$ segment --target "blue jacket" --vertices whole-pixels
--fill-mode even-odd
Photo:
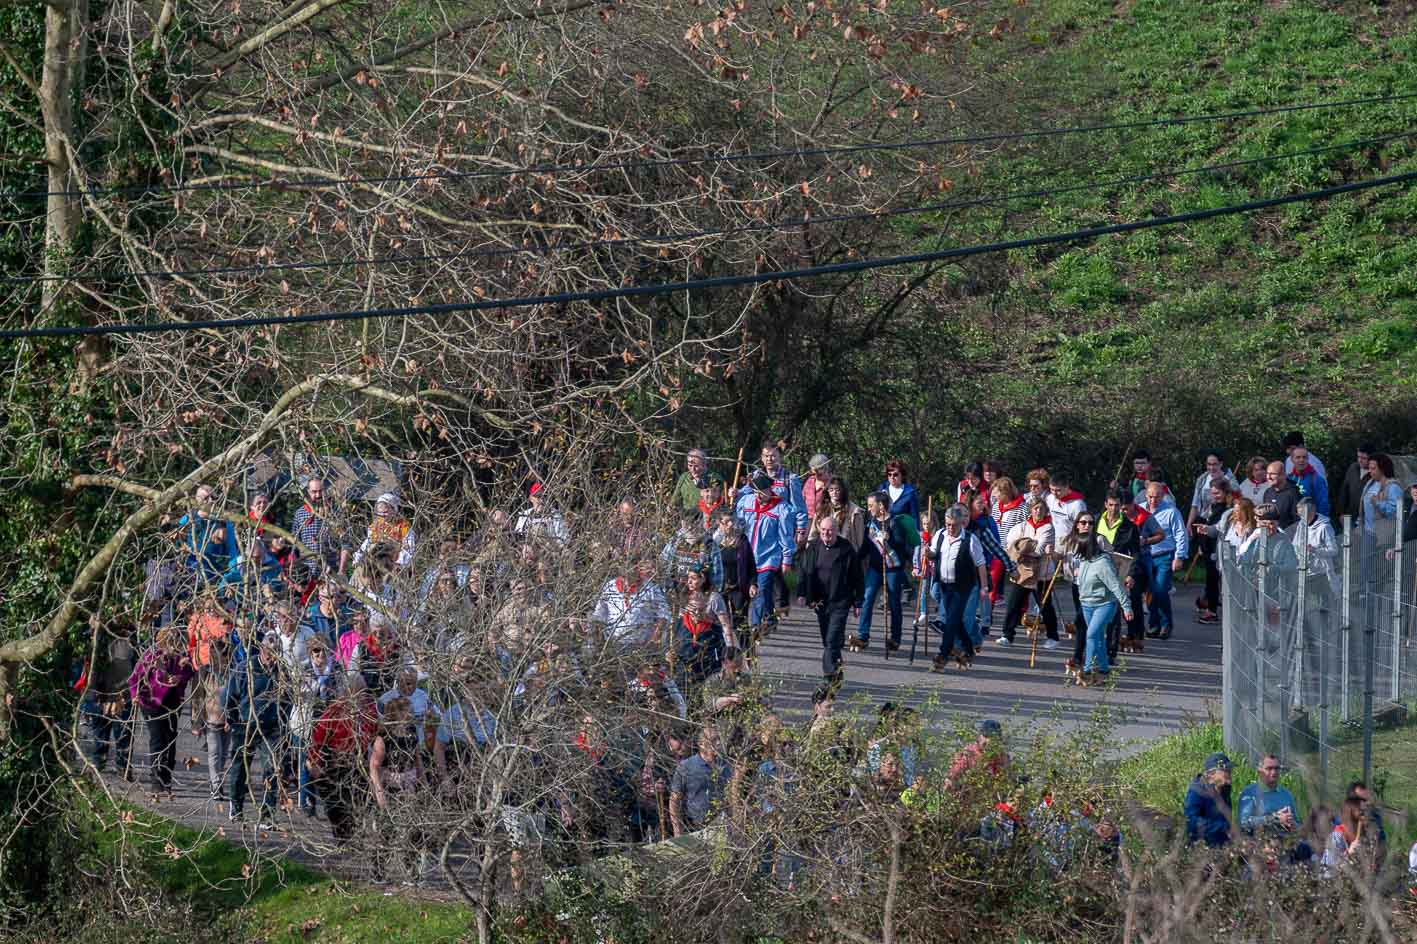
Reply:
[[[918,529],[923,525],[920,519],[920,511],[917,491],[911,483],[903,483],[901,495],[891,503],[890,511],[893,517],[904,514],[913,517]],[[889,483],[885,482],[879,486],[878,491],[889,497]]]
[[[1275,815],[1287,807],[1298,821],[1298,805],[1293,796],[1286,788],[1277,786],[1274,790],[1263,789],[1259,782],[1248,784],[1240,794],[1237,807],[1237,817],[1239,824],[1244,831],[1252,834],[1258,829],[1262,831],[1276,823]]]
[[[1203,777],[1198,775],[1191,782],[1184,801],[1184,811],[1187,823],[1187,840],[1190,844],[1202,839],[1208,847],[1218,847],[1228,844],[1231,838],[1230,807],[1228,801],[1215,787],[1204,781]]]
[[[796,549],[795,523],[795,508],[778,497],[774,497],[770,507],[758,511],[756,494],[751,492],[739,498],[736,513],[739,526],[752,548],[758,571],[779,570],[785,565],[790,566]]]
[[[261,732],[268,734],[279,733],[284,718],[290,714],[280,695],[280,689],[276,678],[261,662],[258,657],[239,667],[233,667],[224,690],[223,700],[227,717],[234,717],[244,724],[257,726]]]
[[[1325,477],[1319,474],[1311,464],[1306,469],[1304,474],[1290,473],[1287,478],[1298,490],[1302,498],[1312,498],[1315,503],[1318,513],[1326,516],[1330,515],[1330,503],[1328,486]]]
[[[790,521],[797,530],[807,531],[809,524],[801,477],[780,466],[774,478],[773,493],[791,507]],[[737,498],[740,507],[743,497],[753,495],[751,479],[759,474],[770,474],[761,469],[755,469],[749,476],[749,483],[739,487]]]
[[[1163,499],[1159,507],[1151,516],[1164,535],[1163,539],[1149,548],[1153,556],[1172,554],[1183,561],[1189,554],[1189,538],[1184,519],[1169,492]]]
[[[185,514],[177,524],[184,529],[183,542],[188,551],[187,566],[205,581],[228,583],[239,581],[239,551],[234,525],[228,521]],[[224,536],[220,541],[211,533],[219,527],[224,529]]]

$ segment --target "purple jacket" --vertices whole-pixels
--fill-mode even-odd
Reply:
[[[129,691],[133,700],[145,713],[156,714],[179,708],[184,697],[187,686],[195,671],[186,655],[181,653],[162,656],[156,646],[150,646],[143,654],[129,679]]]

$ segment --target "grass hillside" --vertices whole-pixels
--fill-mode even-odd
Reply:
[[[963,264],[936,297],[915,349],[935,361],[924,372],[888,378],[904,401],[918,406],[914,429],[859,403],[849,424],[908,454],[941,455],[941,464],[990,452],[1015,461],[1049,460],[1083,474],[1115,466],[1128,443],[1149,443],[1171,469],[1188,473],[1196,451],[1214,443],[1236,453],[1275,449],[1283,429],[1303,427],[1319,455],[1346,459],[1358,439],[1377,432],[1393,452],[1417,443],[1417,411],[1412,410],[1417,343],[1417,186],[1407,185],[1066,246],[1024,249]],[[1138,0],[1048,0],[1015,26],[1029,51],[998,63],[1010,103],[1000,108],[1018,128],[1090,125],[1417,92],[1417,15],[1411,5],[1309,0]],[[1344,145],[1319,153],[1209,173],[1067,193],[910,224],[925,247],[1004,239],[1205,209],[1416,169],[1417,97],[1389,104],[1292,112],[1242,119],[1033,139],[1005,144],[982,162],[977,188],[982,194],[1031,191]],[[941,353],[952,363],[958,351],[960,369],[946,391],[937,384]],[[1019,404],[1049,405],[1021,416]],[[991,131],[999,114],[978,118]]]

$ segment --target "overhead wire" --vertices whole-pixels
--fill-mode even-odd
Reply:
[[[799,157],[836,156],[972,144],[980,144],[1118,130],[1128,130],[1257,117],[1314,110],[1400,102],[1417,98],[1416,92],[1325,102],[1313,102],[1188,116],[1184,115],[1129,121],[891,142],[867,142],[858,144],[692,156],[632,161],[619,161],[579,165],[547,164],[474,171],[437,171],[402,175],[329,177],[289,180],[277,179],[224,183],[166,184],[82,189],[15,191],[0,192],[0,198],[10,200],[109,195],[136,195],[148,193],[224,192],[252,189],[301,189],[361,184],[416,183],[420,181],[486,179],[525,175],[586,174],[591,172],[641,170],[650,168],[762,161]]]
[[[805,216],[779,221],[661,234],[638,235],[530,246],[454,250],[441,253],[348,257],[338,259],[164,270],[143,270],[102,273],[86,272],[44,275],[0,277],[0,284],[20,285],[54,281],[83,282],[115,281],[136,278],[189,278],[208,275],[267,274],[361,266],[378,266],[532,254],[545,254],[637,244],[669,244],[726,236],[923,214],[1030,199],[1035,199],[1203,174],[1377,145],[1417,135],[1417,131],[1405,131],[1278,154],[1247,158],[1190,168],[1183,168],[1085,182],[1061,187],[1009,192],[900,208],[820,216]]]
[[[931,263],[983,254],[1091,240],[1099,237],[1194,222],[1414,182],[1417,170],[1248,202],[1050,234],[887,257],[872,257],[787,270],[710,277],[673,282],[494,299],[481,299],[437,304],[286,315],[275,315],[176,322],[123,323],[0,330],[0,339],[168,333],[397,318],[601,301],[814,278],[892,267]]]

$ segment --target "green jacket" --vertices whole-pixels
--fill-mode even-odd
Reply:
[[[682,473],[675,490],[676,499],[684,511],[692,511],[697,509],[700,498],[699,493],[700,484],[696,482],[687,470]],[[723,484],[722,477],[710,470],[705,473],[702,481],[721,489]]]

